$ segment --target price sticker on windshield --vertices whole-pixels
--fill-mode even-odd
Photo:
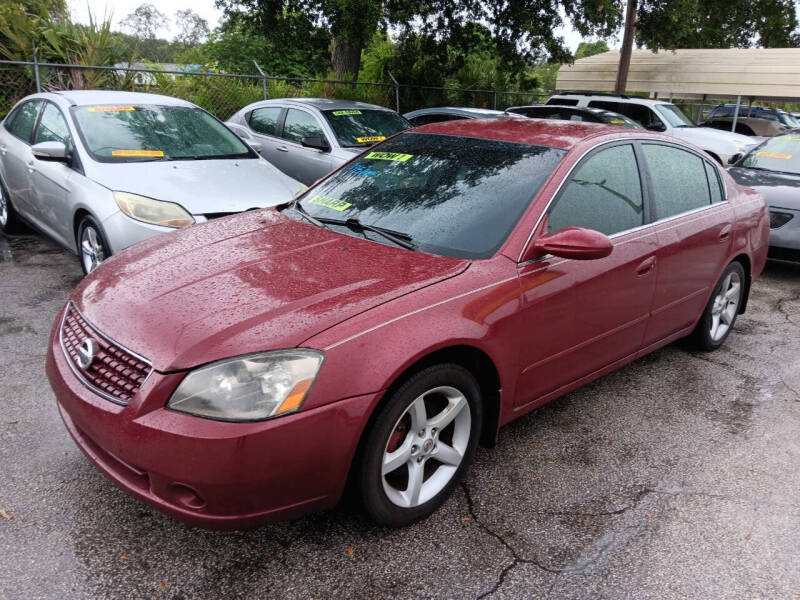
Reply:
[[[112,156],[117,157],[164,157],[164,152],[160,150],[131,149],[130,149],[120,149],[116,150],[112,150]]]
[[[364,156],[365,159],[384,160],[396,162],[406,162],[414,156],[410,154],[397,153],[389,152],[379,152],[373,151]]]
[[[88,112],[93,113],[120,112],[131,112],[136,110],[133,106],[95,106],[88,108]]]
[[[786,154],[782,153],[770,152],[761,151],[756,153],[757,156],[772,158],[788,160],[794,156],[791,154]]]
[[[800,135],[784,135],[774,138],[779,140],[796,141],[800,141]]]
[[[383,141],[387,138],[384,136],[368,136],[366,137],[357,137],[356,140],[359,143],[373,143]]]
[[[317,205],[337,211],[341,212],[352,206],[352,204],[336,198],[322,195],[316,195],[308,200],[309,203]]]
[[[335,110],[331,112],[335,116],[340,116],[359,115],[363,113],[359,110],[352,109],[348,110]]]

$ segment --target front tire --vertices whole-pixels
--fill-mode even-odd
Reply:
[[[702,316],[693,334],[695,345],[705,351],[714,351],[724,343],[733,327],[744,297],[745,283],[745,270],[737,260],[727,266],[716,285]]]
[[[412,523],[430,515],[445,501],[467,469],[475,453],[482,425],[482,407],[479,387],[474,377],[463,367],[453,364],[443,364],[427,368],[406,381],[380,410],[366,438],[359,466],[357,481],[363,506],[371,518],[378,524],[397,527]]]
[[[95,220],[91,216],[87,215],[80,220],[76,235],[79,257],[84,274],[88,274],[98,267],[103,261],[111,255],[108,245],[103,234],[102,230]]]

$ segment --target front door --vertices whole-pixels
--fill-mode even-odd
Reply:
[[[658,266],[656,262],[657,238],[651,227],[646,226],[649,216],[639,169],[640,160],[633,144],[629,142],[599,148],[584,159],[572,173],[567,183],[551,205],[541,223],[537,235],[552,233],[569,226],[579,226],[599,231],[611,237],[614,249],[607,258],[583,261],[545,256],[520,267],[519,273],[523,296],[520,375],[516,405],[521,406],[532,402],[641,349],[654,293]]]
[[[331,171],[334,167],[330,152],[301,146],[302,139],[306,137],[318,137],[331,143],[327,138],[322,127],[315,116],[304,110],[288,108],[281,133],[284,143],[278,145],[274,164],[284,172],[295,179],[307,185],[311,184]]]

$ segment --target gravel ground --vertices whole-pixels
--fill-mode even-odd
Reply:
[[[480,450],[469,476],[441,510],[423,523],[398,531],[376,528],[351,506],[249,532],[220,533],[189,528],[131,499],[98,473],[75,447],[59,419],[44,371],[44,354],[52,319],[81,275],[76,258],[33,234],[0,238],[0,552],[0,598],[386,598],[800,598],[800,270],[800,266],[771,263],[754,288],[748,309],[721,351],[697,354],[674,344],[546,406],[504,428],[496,448]]]

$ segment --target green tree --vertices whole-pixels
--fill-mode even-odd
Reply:
[[[588,57],[603,53],[608,52],[609,48],[605,40],[600,40],[593,42],[581,42],[578,46],[575,53],[575,59],[579,59]]]
[[[129,30],[133,35],[142,40],[153,40],[157,38],[158,31],[162,29],[167,25],[168,21],[167,17],[162,13],[152,4],[145,3],[136,8],[133,12],[126,16],[120,23],[123,28]]]
[[[176,11],[175,16],[175,20],[178,30],[175,41],[190,47],[196,46],[208,38],[210,31],[207,21],[190,9]]]

